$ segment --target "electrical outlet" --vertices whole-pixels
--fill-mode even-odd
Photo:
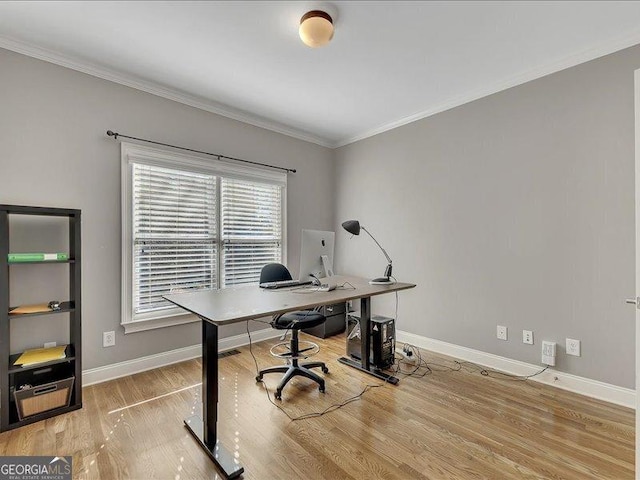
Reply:
[[[497,338],[501,340],[507,341],[508,338],[507,333],[507,327],[498,325],[497,328]]]
[[[551,366],[555,366],[556,350],[556,342],[544,341],[542,343],[542,363]]]
[[[115,332],[113,331],[109,331],[107,332],[103,332],[103,347],[106,347],[115,346]]]
[[[533,335],[533,331],[523,330],[522,335],[522,342],[525,344],[534,344]]]
[[[568,355],[577,356],[581,356],[581,344],[580,340],[570,339],[571,338],[566,338],[566,354]]]
[[[45,342],[44,344],[44,348],[52,348],[57,346],[57,343],[55,342]]]

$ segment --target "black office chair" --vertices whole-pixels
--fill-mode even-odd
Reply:
[[[271,373],[286,373],[277,388],[275,394],[276,399],[281,399],[282,390],[291,379],[296,376],[302,376],[310,379],[318,383],[320,392],[325,392],[325,380],[309,369],[320,367],[325,374],[329,372],[324,362],[312,362],[299,364],[299,359],[304,358],[304,353],[318,348],[316,344],[309,342],[303,342],[310,346],[300,350],[299,330],[314,327],[325,322],[327,317],[316,311],[308,310],[306,311],[296,311],[274,316],[271,324],[273,328],[286,331],[291,330],[292,336],[287,352],[276,356],[290,360],[292,364],[267,368],[259,371],[255,381],[261,382],[264,374]],[[292,280],[290,272],[284,265],[277,263],[273,263],[263,266],[260,277],[260,283],[287,280]],[[273,348],[283,345],[279,344]]]

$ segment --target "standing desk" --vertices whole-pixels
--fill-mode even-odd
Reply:
[[[184,420],[185,425],[227,479],[234,479],[242,475],[244,469],[233,455],[220,444],[217,437],[218,370],[218,326],[225,325],[297,310],[304,310],[327,304],[333,304],[360,299],[361,357],[361,361],[357,362],[352,359],[340,358],[340,362],[393,384],[398,383],[397,379],[374,368],[370,363],[370,331],[371,297],[392,292],[413,288],[415,284],[399,283],[388,285],[369,285],[368,280],[356,277],[344,276],[335,276],[330,279],[338,285],[345,284],[346,289],[338,289],[328,292],[281,289],[272,290],[251,286],[165,295],[165,299],[186,310],[195,314],[202,320],[203,418],[194,415]],[[355,288],[351,290],[349,283]]]

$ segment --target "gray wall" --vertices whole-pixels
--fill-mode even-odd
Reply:
[[[635,255],[634,202],[634,70],[640,67],[640,47],[637,46],[485,98],[336,150],[336,233],[342,221],[354,217],[371,230],[392,257],[397,278],[419,284],[415,290],[400,294],[398,328],[412,333],[539,365],[542,340],[558,341],[558,370],[634,389],[634,310],[624,303],[625,297],[634,296]],[[368,237],[351,238],[343,230],[338,235],[336,263],[341,271],[372,277],[382,275],[386,260]],[[567,357],[564,352],[565,337],[582,340],[582,357]],[[394,299],[374,299],[373,312],[394,315]],[[508,342],[496,340],[497,324],[509,327]],[[534,346],[522,344],[522,329],[534,330]]]
[[[123,336],[120,321],[120,145],[104,135],[106,129],[299,169],[289,178],[288,251],[290,268],[297,272],[301,228],[336,229],[336,272],[381,276],[385,260],[368,237],[350,238],[338,225],[347,218],[357,218],[374,233],[392,256],[397,278],[416,282],[419,288],[399,295],[398,329],[531,363],[539,363],[541,339],[557,341],[559,370],[634,389],[634,312],[623,300],[634,293],[634,199],[633,70],[640,67],[640,47],[635,47],[529,83],[336,150],[330,150],[0,49],[0,141],[1,203],[81,208],[83,212],[84,368],[91,368],[199,343],[197,323]],[[41,301],[40,291],[64,297],[55,272],[30,277],[22,271],[15,278],[12,301]],[[49,339],[64,340],[61,318],[48,325],[13,322],[14,350],[28,345],[38,329],[38,344]],[[582,358],[564,356],[564,337],[582,340]],[[374,312],[395,315],[394,299],[375,298]],[[15,238],[37,242],[26,222],[14,225]],[[47,244],[65,241],[58,224],[47,224]],[[117,331],[117,347],[102,349],[101,334],[108,329]],[[496,324],[509,326],[509,342],[495,339]],[[535,346],[521,344],[522,328],[534,330]],[[242,333],[242,325],[222,331],[223,335]]]
[[[120,255],[121,251],[120,196],[120,144],[105,136],[107,128],[131,135],[297,169],[298,173],[288,177],[288,254],[292,270],[297,271],[301,228],[331,229],[333,224],[333,196],[326,194],[334,187],[333,152],[328,149],[209,113],[58,66],[0,49],[0,203],[73,208],[82,209],[83,273],[83,317],[84,369],[91,368],[200,343],[200,329],[197,323],[126,335],[120,325]],[[12,289],[12,302],[49,300],[50,295],[64,297],[66,291],[55,281],[60,272],[32,275],[20,271]],[[12,350],[40,346],[42,342],[52,340],[64,341],[65,332],[60,330],[61,318],[50,323],[12,322]],[[39,245],[26,224],[15,224],[15,238],[26,238]],[[102,331],[116,330],[116,347],[102,348]],[[55,224],[46,226],[48,233],[42,237],[59,241],[59,230]],[[222,336],[242,333],[244,324],[223,329]]]

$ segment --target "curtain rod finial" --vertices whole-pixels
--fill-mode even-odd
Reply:
[[[118,133],[114,133],[113,131],[109,130],[106,132],[108,136],[113,136],[116,140],[118,136]]]

